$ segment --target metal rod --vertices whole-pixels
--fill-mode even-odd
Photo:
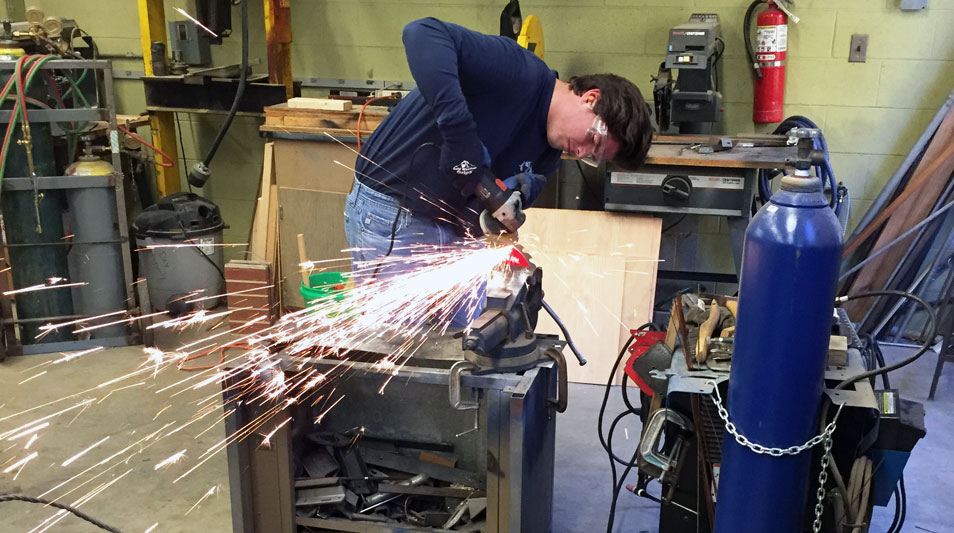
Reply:
[[[885,283],[886,287],[895,286],[895,282],[902,274],[907,272],[907,262],[913,256],[920,256],[926,246],[928,251],[936,239],[940,224],[936,227],[932,226],[931,232],[927,225],[953,205],[954,201],[943,204],[949,199],[954,188],[954,182],[949,182],[945,189],[935,201],[931,214],[919,223],[882,247],[863,261],[844,274],[840,280],[857,270],[865,264],[906,239],[908,235],[917,230],[918,234],[909,245],[904,255],[897,263]],[[871,320],[884,311],[883,297],[877,297],[871,305],[859,323],[858,331],[867,331]]]
[[[952,207],[954,207],[954,199],[920,222],[874,253],[870,255],[863,261],[854,266],[839,277],[839,280],[843,280],[848,276],[857,271],[869,262],[884,253],[889,249],[925,225],[929,223]]]
[[[919,344],[915,344],[899,342],[879,341],[879,344],[885,346],[901,347],[912,348],[919,348],[922,346]]]

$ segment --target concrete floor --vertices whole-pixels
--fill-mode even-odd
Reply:
[[[104,483],[114,482],[108,489],[81,506],[82,510],[124,531],[144,531],[157,523],[156,531],[230,531],[231,521],[225,454],[220,452],[179,482],[173,480],[198,463],[201,453],[224,438],[223,426],[211,415],[166,438],[145,440],[102,466],[96,464],[165,426],[163,435],[194,418],[200,407],[196,404],[215,395],[214,386],[196,390],[180,387],[157,394],[159,390],[189,375],[169,368],[155,376],[148,373],[100,387],[103,383],[136,370],[145,358],[138,347],[110,349],[61,364],[45,364],[63,356],[24,356],[0,363],[0,435],[28,422],[93,398],[87,408],[77,408],[48,419],[50,425],[37,432],[38,438],[25,450],[30,435],[0,440],[0,473],[33,451],[39,454],[21,469],[0,474],[0,491],[39,495],[76,475],[80,476],[48,495],[71,503]],[[603,531],[611,494],[609,465],[596,437],[596,416],[604,389],[596,386],[571,385],[569,410],[558,418],[553,532]],[[948,503],[954,490],[954,464],[949,460],[954,434],[954,368],[947,368],[935,401],[926,403],[928,436],[917,446],[906,471],[909,506],[905,531],[951,532],[954,510]],[[615,531],[657,532],[657,505],[625,492],[621,496]],[[50,508],[22,503],[4,503],[0,512],[0,531],[30,531],[55,513]],[[936,358],[930,353],[920,361],[891,377],[907,398],[925,401]],[[616,444],[622,456],[631,454],[639,431],[638,422],[620,430]],[[48,531],[88,532],[98,530],[68,515]],[[891,520],[893,507],[876,509],[872,531],[884,531]],[[182,450],[187,450],[181,462],[156,470],[156,464]],[[612,392],[608,414],[622,411],[618,388]],[[107,437],[103,442],[64,467],[62,462]],[[887,348],[888,360],[902,358],[905,351]],[[215,492],[198,506],[197,502],[211,490]],[[49,402],[46,406],[27,413],[21,412]],[[202,404],[213,411],[214,399]],[[180,395],[169,397],[172,392],[185,389]]]

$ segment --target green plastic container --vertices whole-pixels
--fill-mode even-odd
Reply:
[[[348,278],[344,273],[340,272],[329,271],[325,272],[314,273],[309,276],[309,286],[305,286],[304,283],[300,283],[300,293],[308,307],[317,305],[332,299],[337,302],[341,301],[346,297]]]

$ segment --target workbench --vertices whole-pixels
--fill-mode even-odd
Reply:
[[[604,201],[606,210],[639,213],[719,216],[725,220],[736,274],[740,272],[744,234],[752,215],[751,206],[757,188],[758,170],[763,169],[784,168],[796,154],[796,147],[787,144],[787,135],[752,135],[726,137],[679,135],[655,135],[644,165],[632,173],[610,165],[605,176]],[[734,276],[711,273],[696,273],[696,246],[684,246],[672,241],[678,237],[664,235],[664,259],[668,268],[659,272],[660,279],[684,279],[734,282]],[[699,149],[717,139],[730,139],[733,148],[709,153]],[[673,186],[684,187],[685,198],[681,198],[665,189]]]
[[[310,531],[360,531],[364,532],[435,531],[401,524],[295,516],[295,478],[300,468],[304,436],[311,431],[346,431],[361,427],[364,437],[399,442],[425,442],[451,446],[459,459],[455,467],[487,494],[486,532],[549,532],[552,509],[554,450],[556,423],[553,405],[557,394],[557,369],[550,359],[520,373],[472,375],[464,373],[460,379],[462,400],[476,393],[478,409],[458,411],[449,404],[449,379],[452,365],[463,358],[459,340],[447,336],[428,341],[395,376],[375,371],[372,364],[383,356],[372,351],[351,352],[347,363],[335,358],[295,359],[286,377],[313,369],[337,375],[335,396],[342,395],[343,399],[322,418],[320,425],[313,424],[315,417],[307,406],[291,405],[272,415],[268,424],[253,435],[228,445],[229,475],[233,514],[233,530],[237,533],[296,532],[298,526],[308,526]],[[228,387],[248,376],[236,375],[224,384],[226,408],[236,407],[235,415],[225,418],[228,436],[276,404],[234,403],[235,395]],[[291,416],[294,421],[279,428],[263,447],[263,436]],[[377,345],[377,351],[386,352],[390,347]],[[391,383],[378,393],[387,378]],[[538,342],[557,342],[549,337]]]

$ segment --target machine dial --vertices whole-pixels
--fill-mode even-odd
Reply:
[[[661,183],[662,192],[665,198],[682,203],[689,201],[692,190],[692,186],[691,181],[688,176],[678,175],[668,175]]]

